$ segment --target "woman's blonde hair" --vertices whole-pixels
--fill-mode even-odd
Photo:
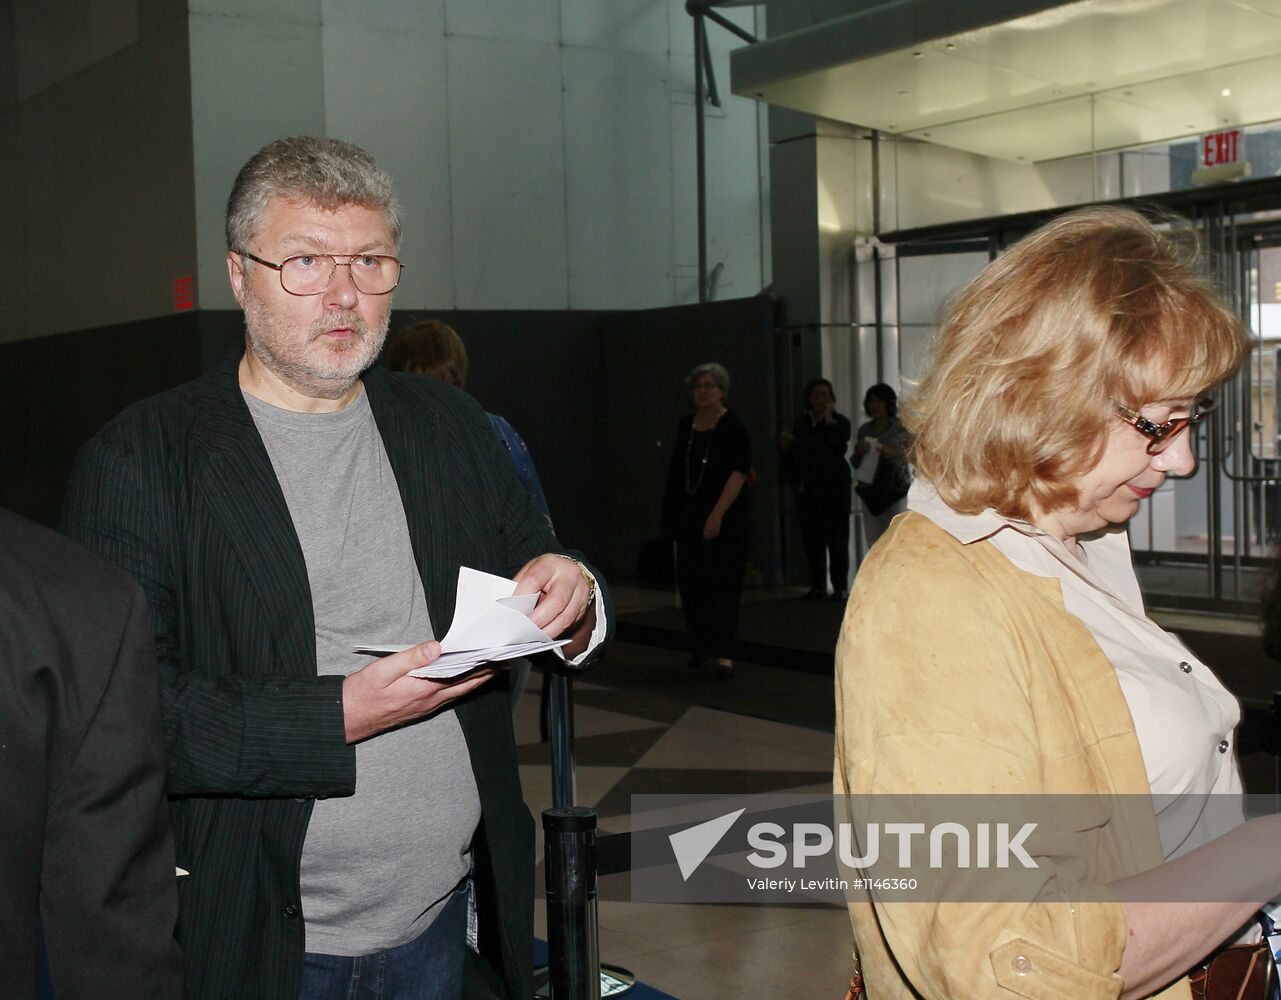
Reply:
[[[388,366],[394,371],[408,372],[442,379],[459,388],[464,388],[468,370],[468,360],[465,347],[459,335],[449,325],[437,320],[424,320],[405,329],[391,344],[388,353]]]
[[[1080,498],[1073,478],[1098,462],[1119,402],[1132,407],[1195,395],[1227,379],[1239,366],[1248,347],[1240,324],[1195,264],[1196,244],[1186,229],[1163,233],[1135,211],[1116,208],[1087,208],[1062,215],[1022,240],[990,264],[951,302],[935,340],[932,367],[905,409],[905,423],[915,436],[910,460],[953,510],[974,514],[989,506],[1008,517],[1028,519],[1033,510],[1050,511],[1074,505]]]

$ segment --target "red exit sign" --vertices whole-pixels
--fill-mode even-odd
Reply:
[[[1212,167],[1240,163],[1245,160],[1245,137],[1241,129],[1237,128],[1208,134],[1202,137],[1201,143],[1202,167]]]

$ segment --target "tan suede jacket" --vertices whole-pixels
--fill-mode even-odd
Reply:
[[[1058,581],[1026,574],[986,541],[964,545],[920,514],[899,517],[859,570],[837,647],[835,790],[838,794],[1148,794],[1148,783],[1131,716],[1111,664],[1081,621],[1065,612]],[[1124,985],[1118,974],[1127,931],[1121,905],[1115,901],[1014,903],[902,902],[864,897],[849,907],[869,1000],[974,1000],[1021,997],[1036,1000],[1116,1000]],[[1155,814],[1143,809],[1116,813],[1090,834],[1069,838],[1080,856],[1062,858],[1065,880],[1092,885],[1107,900],[1106,884],[1162,862]],[[1191,998],[1185,979],[1159,994],[1164,998]]]

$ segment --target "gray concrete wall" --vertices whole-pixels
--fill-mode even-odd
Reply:
[[[0,265],[11,280],[10,320],[0,328],[0,342],[131,321],[174,312],[174,281],[194,274],[196,262],[186,6],[176,0],[68,0],[50,5],[37,0],[11,0],[0,25],[0,226],[7,235],[0,250]]]
[[[401,309],[582,309],[651,308],[697,300],[696,263],[694,69],[691,19],[676,0],[424,0],[191,0],[190,25],[201,307],[231,308],[223,261],[222,217],[225,198],[237,168],[252,152],[277,135],[319,131],[363,144],[394,175],[406,208],[405,274],[396,299]],[[756,294],[768,279],[762,259],[763,209],[768,196],[762,154],[762,108],[728,94],[728,49],[740,41],[715,25],[710,33],[725,107],[708,111],[709,261],[722,264],[716,292],[723,299]],[[728,13],[751,29],[754,14],[748,9]]]

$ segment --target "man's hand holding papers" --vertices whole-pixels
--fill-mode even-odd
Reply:
[[[496,672],[492,669],[475,670],[478,666],[565,646],[571,639],[554,639],[534,622],[539,617],[556,629],[570,606],[578,608],[578,618],[592,617],[582,612],[583,600],[574,603],[578,589],[588,590],[576,563],[556,556],[543,556],[524,567],[518,577],[520,583],[465,567],[460,568],[455,613],[445,639],[412,645],[371,642],[356,647],[352,652],[380,657],[343,681],[344,724],[347,743],[353,743],[432,713],[485,683]],[[554,606],[543,609],[540,600]]]
[[[531,617],[541,592],[515,594],[517,582],[462,566],[460,570],[454,618],[448,633],[439,643],[440,655],[429,664],[409,671],[410,677],[446,679],[463,673],[481,664],[534,654],[565,645],[568,640],[554,640],[534,623]],[[376,644],[359,645],[353,652],[382,656],[409,650],[410,645]]]

